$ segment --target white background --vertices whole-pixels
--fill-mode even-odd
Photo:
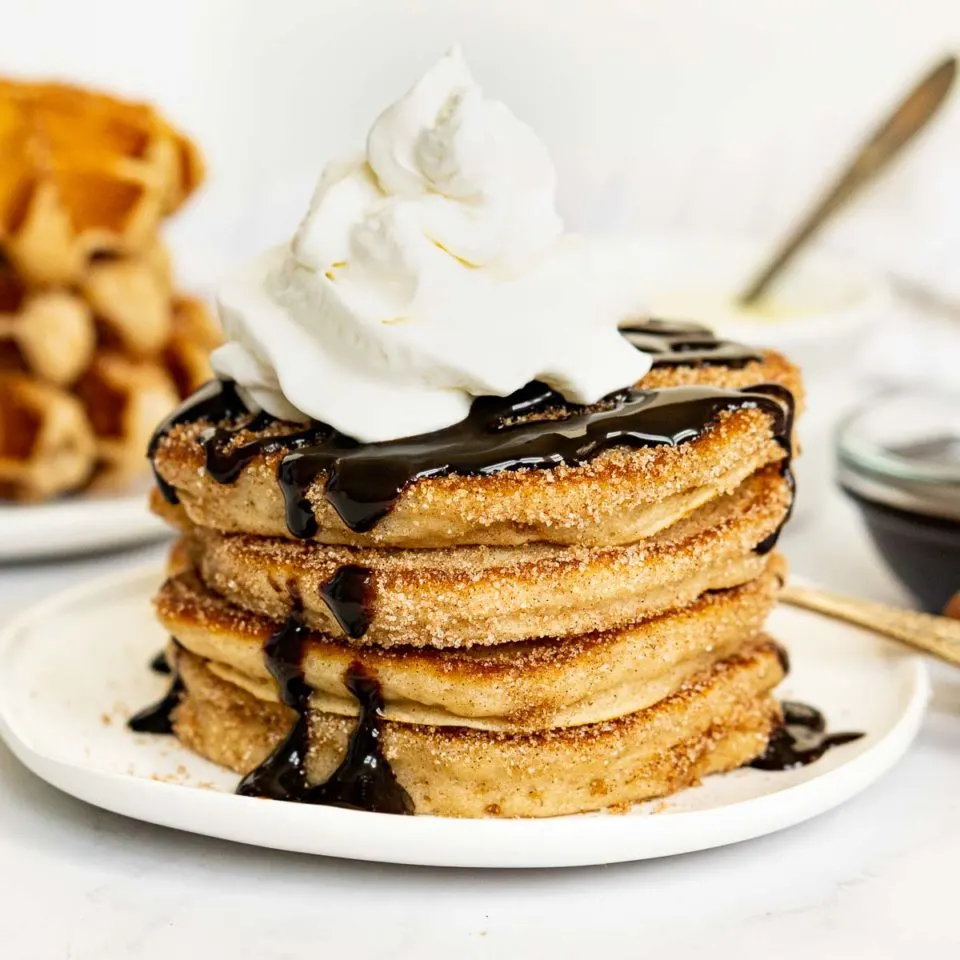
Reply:
[[[845,156],[886,106],[947,49],[960,47],[960,3],[955,0],[446,0],[173,0],[149,4],[132,0],[1,0],[0,69],[16,74],[62,76],[153,100],[201,141],[210,162],[211,182],[173,230],[185,280],[210,287],[229,263],[291,233],[324,161],[359,147],[373,117],[454,41],[460,41],[480,82],[535,127],[552,149],[560,175],[560,207],[572,227],[697,227],[776,235]],[[826,239],[960,294],[960,96],[906,164]]]

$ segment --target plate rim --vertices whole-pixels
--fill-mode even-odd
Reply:
[[[120,495],[92,497],[81,494],[74,498],[35,504],[2,503],[0,510],[0,563],[25,562],[47,558],[66,557],[159,540],[171,534],[168,526],[149,511],[147,492],[137,491]],[[70,534],[62,539],[63,527]]]
[[[633,861],[709,849],[755,838],[787,828],[833,809],[876,781],[903,757],[921,727],[930,695],[929,673],[923,656],[905,653],[900,662],[905,670],[904,687],[910,694],[893,726],[872,746],[822,775],[771,793],[711,808],[634,817],[600,812],[539,819],[464,819],[429,816],[403,817],[334,808],[284,804],[283,817],[261,817],[262,800],[103,770],[53,756],[31,745],[16,729],[0,697],[0,737],[25,767],[54,787],[92,805],[148,823],[253,846],[350,859],[438,867],[527,868],[562,867]],[[96,602],[99,593],[134,588],[139,581],[161,581],[165,574],[164,564],[148,563],[93,578],[52,594],[19,612],[0,629],[0,663],[10,656],[18,640],[36,624],[80,603]],[[365,837],[364,848],[380,848],[376,855],[356,850],[350,842],[360,829]],[[267,822],[267,835],[279,824],[279,836],[262,837],[261,823]],[[429,849],[427,856],[416,856],[417,849]],[[565,846],[556,854],[555,843]]]

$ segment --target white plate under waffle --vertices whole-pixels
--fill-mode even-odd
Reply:
[[[148,660],[166,641],[148,602],[163,574],[154,567],[116,574],[48,600],[17,618],[0,634],[0,734],[22,762],[47,782],[89,803],[152,823],[264,847],[349,858],[425,865],[479,867],[546,867],[609,863],[677,854],[742,841],[794,825],[846,801],[875,781],[904,754],[920,726],[929,690],[923,662],[871,634],[785,606],[774,612],[769,629],[790,648],[792,672],[780,691],[783,696],[811,702],[825,711],[832,729],[866,731],[863,739],[832,751],[808,767],[774,774],[748,769],[706,779],[704,784],[667,799],[637,806],[628,814],[591,814],[540,820],[471,820],[392,816],[234,796],[238,777],[184,750],[174,738],[131,734],[123,723],[132,711],[161,696],[168,680],[147,670]]]
[[[5,504],[0,507],[0,561],[20,561],[72,555],[126,547],[169,536],[169,528],[149,511],[145,487],[128,495],[114,496],[83,494],[71,498],[43,504]]]

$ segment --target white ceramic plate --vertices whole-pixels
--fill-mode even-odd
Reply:
[[[124,496],[79,495],[70,499],[44,504],[17,504],[0,506],[0,561],[19,561],[92,552],[134,545],[169,535],[169,528],[148,510],[145,488]]]
[[[424,865],[478,867],[545,867],[609,863],[689,852],[753,838],[797,823],[838,805],[872,783],[902,756],[919,728],[929,694],[922,661],[863,631],[788,608],[776,610],[770,628],[790,649],[794,669],[780,692],[823,708],[833,730],[854,729],[868,733],[862,740],[832,751],[815,764],[790,772],[768,773],[748,769],[717,777],[662,802],[645,803],[626,815],[593,814],[542,820],[461,820],[432,817],[403,817],[238,797],[232,793],[238,778],[182,749],[173,738],[131,734],[123,723],[128,714],[162,695],[167,680],[148,671],[147,662],[166,640],[153,618],[149,598],[163,575],[152,567],[114,575],[50,599],[17,618],[0,634],[0,733],[23,763],[54,786],[100,807],[157,824],[266,847],[349,858]]]

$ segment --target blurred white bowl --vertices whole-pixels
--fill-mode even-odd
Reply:
[[[813,252],[800,256],[776,284],[756,315],[746,314],[736,309],[733,299],[752,277],[771,250],[771,244],[736,236],[654,234],[635,237],[637,285],[645,294],[650,315],[666,319],[693,320],[706,324],[726,338],[781,351],[801,367],[808,381],[843,372],[857,351],[867,329],[879,322],[890,309],[890,291],[882,277],[853,261],[830,254]]]
[[[800,256],[776,284],[758,316],[738,314],[733,301],[771,251],[770,244],[743,237],[681,234],[634,236],[636,256],[631,259],[637,274],[637,289],[644,291],[646,313],[665,319],[698,321],[712,328],[723,338],[780,351],[801,368],[806,386],[806,411],[798,426],[802,455],[795,466],[798,491],[794,516],[801,521],[833,487],[831,440],[833,427],[853,383],[857,357],[871,332],[891,311],[892,300],[888,285],[879,275],[848,259],[816,251]]]

